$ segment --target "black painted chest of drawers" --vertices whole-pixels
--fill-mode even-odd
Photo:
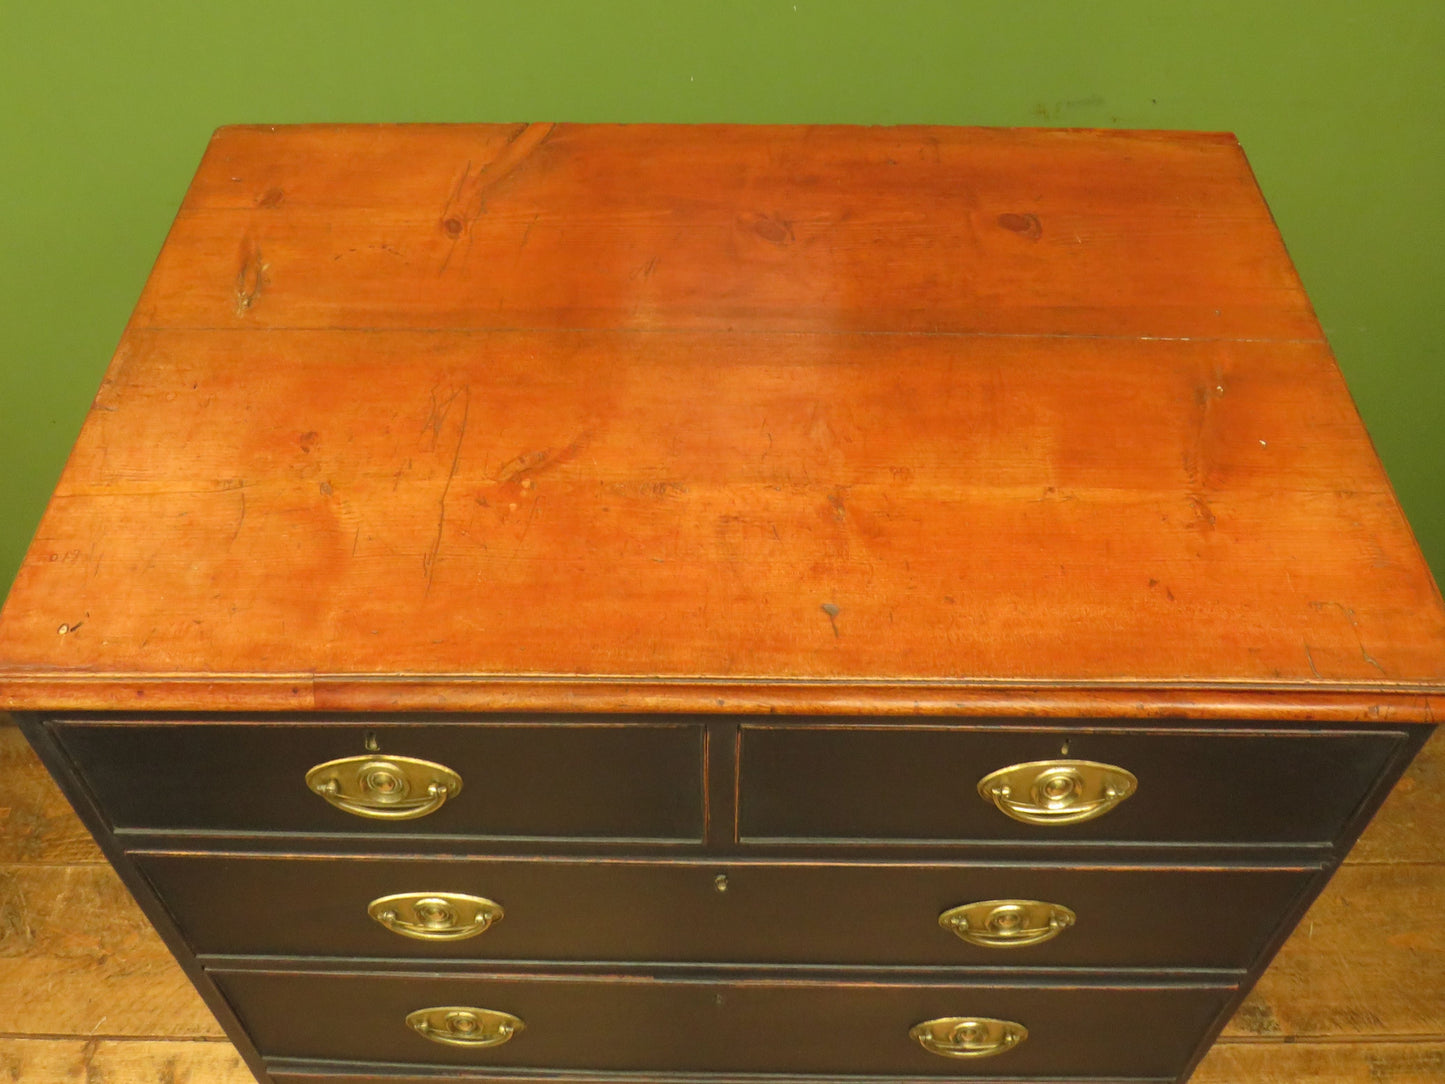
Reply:
[[[530,125],[222,129],[207,153],[0,619],[0,694],[259,1077],[275,1084],[437,1081],[1150,1081],[1184,1080],[1429,733],[1445,692],[1445,613],[1236,144],[1220,134]]]

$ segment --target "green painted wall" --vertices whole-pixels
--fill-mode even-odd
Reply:
[[[989,124],[1231,129],[1240,135],[1436,577],[1445,578],[1445,433],[1437,422],[1445,412],[1445,306],[1437,295],[1445,285],[1445,76],[1445,5],[1436,0],[1217,0],[1188,4],[1157,0],[716,0],[515,0],[505,3],[248,0],[236,3],[0,0],[0,586],[8,585],[211,129],[228,122],[612,120]]]

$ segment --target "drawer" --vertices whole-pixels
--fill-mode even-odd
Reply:
[[[571,860],[310,859],[146,853],[133,855],[198,954],[457,958],[484,960],[910,966],[1114,966],[1245,969],[1316,873],[1316,869],[1189,869],[958,865],[729,863]],[[503,907],[503,918],[464,940],[434,941],[398,934],[368,915],[370,901],[400,893],[459,894],[487,899]],[[970,944],[939,924],[939,915],[962,904],[1010,898],[1065,906],[1075,917],[1053,937],[1038,944],[997,947]],[[988,913],[974,924],[987,932]]]
[[[1157,729],[1099,729],[1038,727],[744,725],[740,739],[739,831],[745,841],[803,840],[841,842],[1123,841],[1245,844],[1260,843],[1331,844],[1409,738],[1393,730],[1228,731],[1207,733]],[[1039,825],[1012,820],[978,792],[981,778],[1011,765],[1059,759],[1083,760],[1122,767],[1137,777],[1137,790],[1109,812],[1083,823]]]
[[[484,975],[450,978],[408,974],[233,971],[210,972],[265,1057],[449,1066],[454,1065],[624,1072],[733,1072],[996,1077],[1067,1076],[1171,1077],[1181,1071],[1202,1036],[1224,1007],[1232,987],[1168,983],[1124,986],[1087,985],[832,983],[688,980],[612,975],[596,978]],[[908,1033],[925,1020],[973,1016],[1013,1021],[1029,1029],[1025,1041],[993,1057],[959,1059],[926,1052]],[[436,1043],[409,1028],[405,1020],[413,1011],[440,1006],[472,1007],[511,1014],[525,1026],[504,1044],[476,1049]]]
[[[504,838],[699,841],[703,832],[703,734],[700,726],[683,723],[592,724],[475,722],[374,724],[285,722],[277,725],[61,722],[52,726],[109,821],[118,829],[315,833],[389,833]],[[307,787],[307,773],[315,766],[342,758],[368,758],[368,738],[380,757],[414,758],[451,768],[462,779],[461,791],[426,816],[402,820],[373,819],[340,810]]]

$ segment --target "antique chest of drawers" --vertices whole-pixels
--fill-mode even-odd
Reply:
[[[275,1084],[436,1081],[1184,1080],[1422,742],[1445,695],[1445,612],[1237,144],[1216,133],[518,125],[226,128],[208,148],[0,618],[0,705],[14,714],[254,1070]]]

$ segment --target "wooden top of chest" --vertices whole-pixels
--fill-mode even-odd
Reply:
[[[764,710],[1426,718],[1445,685],[1445,612],[1236,141],[1220,134],[917,128],[533,126],[228,127],[215,135],[108,372],[0,620],[0,704],[14,708]]]

